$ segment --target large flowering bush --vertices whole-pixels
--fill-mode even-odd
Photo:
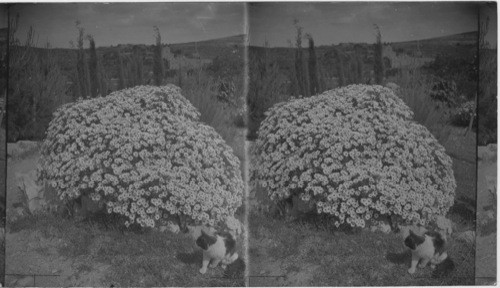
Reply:
[[[278,201],[296,195],[305,201],[312,201],[318,213],[326,213],[334,216],[336,227],[346,222],[352,226],[364,227],[366,221],[381,215],[396,215],[408,222],[418,222],[423,225],[439,215],[444,215],[453,204],[456,185],[453,173],[451,157],[447,156],[444,149],[426,128],[412,121],[412,112],[390,89],[379,86],[353,85],[308,98],[296,99],[275,105],[268,111],[267,118],[262,122],[254,148],[253,179],[267,189],[271,199]]]
[[[154,227],[156,223],[175,216],[187,216],[193,222],[212,226],[222,223],[234,215],[235,210],[242,204],[243,185],[239,160],[214,129],[197,121],[199,113],[180,93],[180,89],[172,85],[161,87],[141,86],[112,93],[107,97],[81,101],[64,106],[56,111],[47,131],[41,151],[42,155],[39,164],[39,175],[57,190],[62,199],[73,199],[86,195],[99,202],[105,203],[108,212],[121,214],[128,217],[127,225],[135,222],[143,226]]]

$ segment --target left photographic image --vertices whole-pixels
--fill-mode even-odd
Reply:
[[[6,134],[4,117],[6,117],[5,109],[6,105],[7,81],[7,46],[8,32],[7,10],[5,5],[0,5],[0,284],[5,284],[4,273],[5,264],[4,260],[5,256],[5,229],[6,195],[5,187],[6,187],[5,177],[6,169]]]
[[[246,32],[244,3],[44,3],[1,6],[0,30],[2,103],[8,98],[8,117],[1,124],[0,137],[8,143],[0,152],[0,169],[7,168],[6,191],[1,193],[3,214],[5,253],[5,279],[0,279],[2,285],[11,287],[84,286],[118,287],[123,286],[244,286],[247,263],[245,140],[247,129],[244,76]],[[8,90],[5,74],[8,48]]]

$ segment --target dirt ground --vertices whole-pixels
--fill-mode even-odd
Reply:
[[[79,257],[76,259],[69,259],[58,255],[57,248],[62,244],[60,239],[48,239],[39,234],[37,231],[24,230],[16,233],[8,233],[6,240],[6,286],[12,287],[17,286],[29,286],[33,287],[52,286],[89,286],[93,287],[107,285],[101,281],[110,265],[103,265],[86,270],[81,268],[87,263],[85,257]],[[24,249],[19,249],[19,247],[24,247]],[[39,241],[32,241],[36,239]]]
[[[476,275],[478,284],[493,283],[496,276],[496,247],[497,231],[491,231],[484,233],[477,233],[476,242]],[[488,161],[480,160],[478,163],[478,174],[477,215],[483,215],[490,210],[492,199],[488,190],[488,182],[496,179],[497,171],[497,161]],[[478,231],[480,231],[482,227],[478,227]],[[482,217],[478,216],[478,220]]]
[[[7,229],[6,240],[6,257],[5,282],[6,286],[32,286],[36,287],[47,286],[101,286],[105,283],[100,282],[100,278],[105,274],[107,267],[105,265],[91,269],[82,273],[75,273],[81,266],[85,264],[85,259],[66,259],[58,255],[56,248],[61,244],[59,239],[47,239],[35,231],[26,230],[15,233],[10,233]],[[27,173],[35,169],[39,155],[37,152],[26,158],[13,160],[8,158],[7,187],[7,206],[10,214],[16,211],[13,205],[19,201],[19,195],[20,191],[17,185],[16,173]],[[39,241],[31,241],[36,238]],[[13,215],[6,215],[8,218]]]

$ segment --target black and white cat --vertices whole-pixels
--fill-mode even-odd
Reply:
[[[210,268],[215,268],[220,262],[222,268],[225,269],[227,265],[233,263],[238,257],[238,253],[235,252],[236,246],[236,241],[234,237],[230,233],[224,232],[217,232],[210,236],[206,231],[201,230],[201,234],[196,240],[196,245],[203,249],[203,257],[202,266],[199,273],[205,274],[210,263]]]
[[[431,231],[425,232],[423,236],[419,236],[410,229],[409,234],[404,241],[405,245],[411,249],[412,255],[411,265],[408,271],[410,274],[414,274],[418,263],[418,268],[423,268],[429,263],[431,264],[431,268],[436,268],[436,264],[440,266],[434,271],[433,276],[437,277],[442,276],[450,272],[454,269],[454,263],[448,256],[445,247],[446,241],[440,233]]]

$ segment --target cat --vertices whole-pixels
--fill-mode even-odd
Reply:
[[[436,277],[442,276],[453,270],[454,266],[453,261],[449,258],[445,248],[446,241],[440,233],[432,231],[426,231],[423,236],[419,236],[410,229],[409,233],[404,242],[407,247],[411,249],[412,255],[411,265],[407,272],[414,275],[418,263],[418,268],[424,268],[429,262],[432,269],[436,269],[436,264],[440,266],[433,272],[433,276]]]
[[[210,268],[214,268],[221,263],[221,267],[225,269],[227,265],[233,263],[238,257],[238,253],[235,252],[236,244],[234,237],[230,233],[224,232],[218,232],[213,234],[215,235],[210,235],[203,230],[201,230],[201,234],[196,240],[196,245],[203,249],[203,257],[202,266],[199,271],[201,274],[205,274],[210,263]]]

